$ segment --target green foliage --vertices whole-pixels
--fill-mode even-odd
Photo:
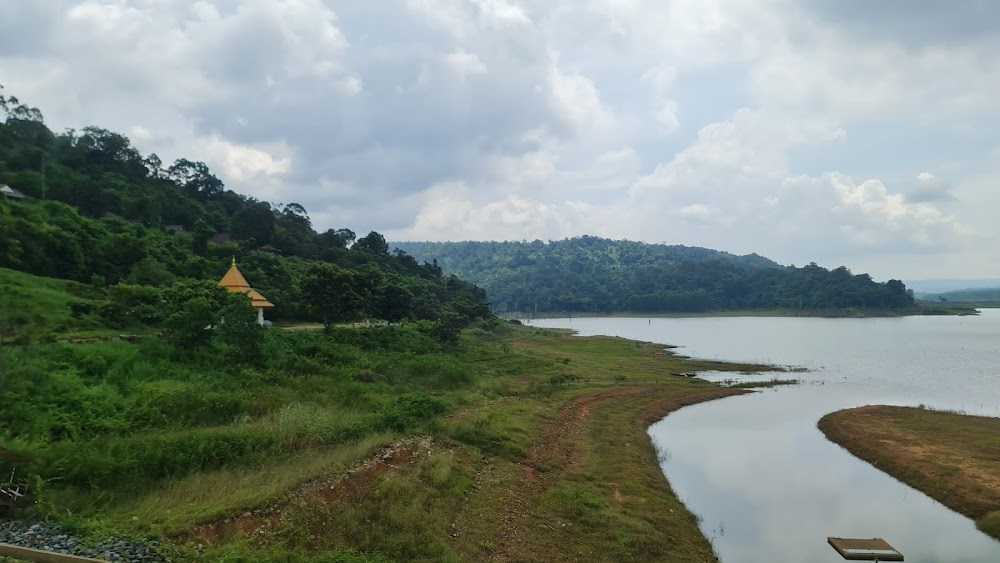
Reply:
[[[442,313],[439,321],[435,324],[432,330],[432,334],[438,339],[443,342],[453,344],[458,342],[459,337],[462,327],[466,325],[466,320],[457,313],[450,311],[446,311]]]
[[[168,331],[170,340],[182,349],[188,349],[208,345],[212,329],[219,322],[221,315],[217,305],[205,297],[195,297],[182,303],[176,311],[166,318],[164,325]]]
[[[227,355],[233,362],[259,366],[263,361],[264,328],[258,324],[256,311],[253,307],[249,298],[241,294],[234,294],[229,297],[228,302],[221,314],[222,321],[216,330],[218,338],[230,348]]]
[[[378,425],[383,428],[399,431],[405,430],[420,422],[428,420],[447,411],[447,405],[440,400],[423,394],[415,394],[399,397],[394,404],[383,412]]]
[[[218,290],[210,284],[181,284],[163,292],[163,302],[180,306],[171,316],[172,328],[168,342],[152,337],[133,342],[103,340],[90,344],[54,344],[0,349],[6,382],[0,389],[0,444],[41,461],[35,473],[62,488],[113,491],[136,491],[198,471],[229,466],[247,467],[311,448],[349,443],[383,431],[410,433],[421,431],[452,407],[430,393],[469,386],[474,380],[474,367],[442,352],[439,343],[419,330],[419,323],[388,329],[296,333],[260,329],[244,296],[221,294],[228,304],[222,309],[208,303]],[[204,315],[222,313],[227,319],[214,330],[205,330]],[[380,374],[369,383],[355,382],[354,375],[363,372]],[[118,292],[129,295],[132,289],[125,285]]]
[[[312,311],[328,325],[337,322],[347,322],[357,320],[364,312],[365,304],[360,293],[359,279],[353,272],[328,264],[317,264],[308,270],[302,280],[302,292],[310,304]]]
[[[802,268],[785,267],[755,254],[742,256],[701,248],[621,241],[585,236],[558,241],[422,243],[418,242],[395,243],[397,247],[421,260],[440,262],[446,270],[487,289],[493,308],[501,311],[544,312],[603,312],[626,311],[640,313],[695,312],[720,310],[771,309],[821,309],[844,308],[885,309],[912,307],[915,302],[898,279],[876,284],[867,274],[854,275],[845,267],[828,270],[812,264]]]
[[[169,287],[177,281],[216,280],[223,274],[230,257],[236,255],[251,285],[277,306],[267,314],[273,319],[353,320],[372,315],[395,322],[407,319],[437,319],[441,311],[462,299],[452,309],[485,308],[485,293],[460,280],[443,278],[439,266],[419,262],[401,251],[391,253],[383,235],[373,231],[357,240],[353,230],[342,228],[316,233],[305,208],[296,203],[273,205],[229,191],[204,163],[182,158],[167,166],[155,155],[143,156],[124,135],[96,127],[54,134],[45,125],[40,111],[7,96],[8,107],[0,117],[0,180],[33,198],[15,202],[0,199],[0,266],[37,275],[93,283],[99,287],[118,284]],[[334,280],[344,292],[339,302],[326,300],[326,306],[316,307],[302,287],[318,293],[315,285],[304,284],[306,272],[321,263],[339,268]],[[108,306],[105,318],[115,327],[158,323],[177,311],[156,314],[142,303],[132,307]],[[216,234],[228,234],[232,242],[220,244],[208,242]]]
[[[550,498],[565,516],[578,520],[586,520],[595,516],[606,505],[596,494],[581,486],[566,486],[552,491]]]
[[[580,381],[582,379],[580,377],[575,375],[569,374],[561,374],[550,377],[548,381],[551,386],[556,387],[562,386],[571,383]]]
[[[387,283],[377,289],[375,305],[375,316],[391,323],[402,321],[413,314],[414,295],[408,288],[400,283]]]
[[[108,288],[108,299],[99,308],[99,314],[110,326],[121,327],[140,325],[151,326],[157,324],[163,319],[162,297],[162,291],[154,287],[120,284]]]

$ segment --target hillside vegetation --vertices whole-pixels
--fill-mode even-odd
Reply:
[[[663,313],[764,309],[903,309],[915,306],[913,298],[899,279],[877,284],[868,274],[855,275],[844,266],[830,271],[813,263],[801,268],[783,266],[755,254],[740,256],[708,249],[643,243],[586,236],[559,241],[465,242],[400,242],[393,245],[420,260],[433,261],[446,270],[485,288],[492,306],[498,311]]]
[[[43,337],[24,336],[15,325],[0,353],[0,471],[28,484],[32,502],[20,515],[58,522],[93,540],[121,534],[169,539],[157,548],[178,561],[460,561],[511,558],[527,561],[715,561],[710,544],[666,483],[644,430],[649,424],[680,406],[740,392],[671,374],[705,370],[757,370],[765,367],[688,361],[664,353],[662,346],[610,338],[577,338],[565,332],[535,330],[488,318],[446,340],[432,321],[419,321],[389,328],[306,331],[262,330],[237,300],[225,305],[225,324],[192,340],[175,337],[63,339],[64,333],[100,327],[101,315],[73,316],[72,308],[101,303],[90,286],[0,269],[0,279],[17,284],[19,303],[33,311],[22,317],[44,327]],[[171,292],[197,290],[183,285],[165,290],[165,308],[178,297]],[[176,312],[164,324],[177,322]]]
[[[299,203],[271,204],[229,191],[204,163],[181,159],[167,166],[154,154],[142,155],[125,136],[97,127],[54,133],[43,122],[41,111],[10,97],[0,97],[0,181],[28,196],[27,200],[0,198],[0,267],[52,278],[77,281],[105,292],[90,292],[91,298],[115,301],[100,311],[81,302],[74,314],[102,313],[103,321],[115,327],[152,326],[167,318],[152,309],[162,300],[161,291],[180,282],[219,280],[235,256],[245,277],[277,307],[267,313],[271,320],[315,320],[329,323],[375,318],[394,322],[407,319],[435,321],[457,326],[489,313],[482,290],[455,277],[445,276],[434,264],[421,264],[403,252],[391,252],[382,235],[374,231],[360,238],[347,227],[316,232],[306,211]]]
[[[17,516],[56,523],[87,545],[103,545],[123,535],[165,553],[171,560],[352,562],[505,560],[548,561],[715,561],[710,544],[666,483],[645,431],[650,423],[680,406],[740,392],[672,374],[704,370],[759,370],[765,367],[693,362],[667,354],[661,346],[612,338],[576,338],[564,332],[534,330],[494,318],[480,288],[390,247],[377,231],[360,238],[347,228],[316,232],[303,206],[269,204],[228,191],[203,163],[181,159],[167,167],[154,155],[143,156],[121,135],[95,127],[55,134],[46,127],[39,110],[0,95],[0,181],[29,196],[0,201],[0,473],[28,495]],[[323,330],[283,330],[259,326],[249,300],[216,285],[234,258],[250,283],[276,306],[267,316],[280,322],[323,322]],[[365,329],[346,324],[366,317],[390,321]]]

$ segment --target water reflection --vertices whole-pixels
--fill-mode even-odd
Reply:
[[[1000,562],[1000,544],[977,531],[972,522],[858,460],[824,438],[815,426],[821,415],[844,408],[877,403],[930,406],[1000,416],[1000,311],[988,311],[981,317],[874,319],[721,318],[699,319],[585,319],[543,321],[542,326],[569,326],[587,334],[604,334],[681,345],[679,352],[696,357],[801,365],[815,370],[795,375],[803,384],[687,407],[650,428],[651,437],[669,454],[663,467],[679,497],[702,519],[702,528],[726,563],[793,561],[828,562],[843,561],[825,542],[826,536],[883,537],[905,554],[907,562]]]

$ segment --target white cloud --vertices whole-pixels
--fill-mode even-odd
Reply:
[[[684,219],[692,219],[700,221],[706,221],[712,218],[717,212],[709,206],[697,203],[682,208],[679,213]]]
[[[490,25],[514,25],[531,24],[531,20],[520,6],[506,0],[471,0],[479,9],[482,19]]]
[[[916,186],[914,190],[907,194],[907,200],[915,202],[943,202],[954,201],[955,197],[951,192],[952,187],[946,182],[938,178],[934,174],[927,172],[921,172],[917,177]]]
[[[678,115],[679,106],[675,100],[667,100],[661,103],[660,107],[655,113],[656,120],[661,126],[661,131],[667,135],[673,134],[680,126],[680,121]]]
[[[603,102],[599,91],[593,80],[579,72],[563,72],[558,66],[558,56],[554,56],[549,77],[549,88],[553,108],[566,124],[579,134],[595,133],[614,125],[615,119],[612,111]]]
[[[586,0],[389,0],[379,3],[291,0],[171,1],[67,0],[60,2],[0,2],[0,81],[9,93],[40,107],[55,130],[92,124],[128,133],[139,147],[165,158],[204,160],[233,188],[265,199],[303,202],[320,227],[341,226],[424,238],[551,237],[597,234],[758,252],[786,262],[871,264],[882,270],[943,267],[1000,278],[979,256],[980,249],[998,247],[991,211],[1000,205],[995,138],[999,118],[1000,40],[985,24],[985,13],[957,4],[946,10],[916,5],[892,21],[869,21],[845,6],[796,0]],[[936,252],[932,261],[912,258]]]
[[[352,75],[344,78],[340,83],[341,90],[348,96],[357,96],[363,91],[364,87],[362,79],[356,75]]]
[[[653,91],[657,95],[663,95],[672,88],[677,80],[678,76],[677,70],[670,66],[661,63],[646,70],[642,76],[642,81],[650,85]]]
[[[552,205],[514,195],[480,205],[473,204],[471,190],[461,182],[435,186],[427,193],[427,203],[418,215],[412,227],[393,234],[395,239],[420,240],[458,240],[479,239],[514,240],[539,238],[544,239],[556,239],[570,236],[572,225],[569,215],[587,206],[578,204]]]
[[[487,68],[480,58],[474,53],[463,51],[455,51],[444,56],[444,61],[451,71],[462,80],[464,80],[474,75],[487,74]]]
[[[424,19],[429,24],[445,31],[455,38],[463,38],[471,33],[475,25],[471,20],[467,4],[464,0],[405,0],[405,5],[410,11]]]
[[[218,136],[212,136],[195,143],[199,157],[220,171],[235,187],[239,186],[241,192],[269,201],[276,201],[283,198],[280,177],[291,169],[293,161],[290,155],[291,150],[287,146],[279,145],[264,148],[238,145],[230,142]]]

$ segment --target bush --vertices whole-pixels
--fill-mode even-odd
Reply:
[[[409,430],[418,423],[429,420],[447,411],[448,407],[443,401],[423,394],[414,394],[400,397],[389,407],[382,412],[377,423],[378,427],[402,432]]]

